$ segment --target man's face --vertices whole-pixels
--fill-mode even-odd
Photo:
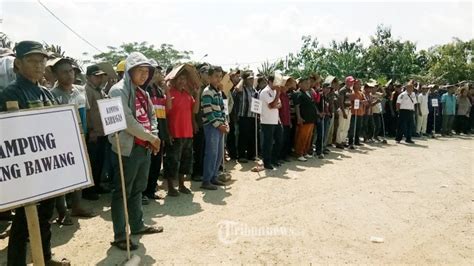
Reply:
[[[96,87],[100,86],[103,83],[107,76],[105,75],[89,75],[88,78],[89,82]]]
[[[349,81],[349,80],[345,82],[345,84],[346,88],[350,88],[354,86],[354,81]]]
[[[54,72],[55,74],[59,84],[64,85],[71,85],[74,83],[75,79],[75,74],[74,69],[73,69],[71,64],[67,62],[63,62],[65,63],[61,63],[54,68]]]
[[[254,82],[254,78],[247,78],[245,81],[245,86],[248,87],[253,87]]]
[[[353,85],[353,89],[357,91],[359,91],[361,88],[361,84],[358,80],[357,82],[354,82]]]
[[[142,86],[147,80],[149,75],[149,67],[145,66],[138,66],[134,68],[133,68],[130,75],[133,83],[138,86]]]
[[[209,75],[205,72],[201,72],[200,74],[201,82],[204,84],[208,84],[210,83],[210,79]]]
[[[455,90],[452,86],[451,88],[448,89],[449,94],[453,94]]]
[[[181,74],[176,78],[176,82],[175,84],[177,89],[186,89],[187,87],[188,82],[187,75],[185,74]]]
[[[222,78],[222,72],[218,71],[214,71],[212,75],[208,76],[209,78],[209,83],[215,87],[217,87],[220,82],[221,82]]]
[[[310,85],[310,81],[308,80],[303,80],[305,81],[301,81],[298,86],[299,86],[299,87],[302,91],[306,91],[308,90]]]
[[[15,60],[16,64],[17,69],[18,67],[18,72],[26,78],[30,80],[37,81],[41,80],[44,74],[46,66],[46,57],[41,54],[31,54],[19,59],[18,58]]]
[[[337,80],[335,78],[334,80],[331,84],[331,88],[335,89],[336,90],[340,89],[339,88],[339,84]]]
[[[240,74],[235,74],[231,76],[231,81],[232,81],[234,85],[238,84],[240,80]]]

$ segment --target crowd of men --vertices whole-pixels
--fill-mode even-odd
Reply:
[[[252,170],[273,170],[295,159],[310,166],[313,157],[322,159],[334,149],[351,149],[375,142],[386,143],[386,137],[394,137],[399,144],[404,137],[408,144],[414,143],[413,138],[435,137],[436,131],[446,137],[455,134],[469,134],[474,127],[473,115],[474,88],[468,83],[441,86],[420,84],[411,79],[404,84],[390,81],[382,85],[372,79],[364,81],[349,75],[342,80],[330,75],[322,79],[317,73],[295,77],[285,76],[278,73],[269,76],[255,75],[252,71],[234,70],[227,73],[220,67],[204,63],[194,65],[162,66],[138,52],[133,52],[115,67],[117,78],[110,77],[100,65],[88,66],[84,76],[80,67],[70,58],[52,57],[39,42],[23,41],[17,44],[15,52],[4,48],[0,52],[0,111],[7,111],[7,102],[16,101],[20,109],[25,109],[64,104],[75,104],[78,108],[86,140],[95,186],[68,195],[39,202],[38,209],[44,255],[47,265],[69,265],[70,261],[53,257],[51,251],[51,223],[55,208],[58,214],[57,223],[63,225],[73,225],[72,217],[91,217],[96,216],[83,200],[98,200],[100,194],[111,193],[111,208],[114,236],[113,246],[123,250],[127,249],[124,210],[119,172],[118,155],[122,157],[131,234],[155,234],[163,231],[163,227],[144,224],[142,206],[162,197],[157,192],[159,175],[166,181],[167,196],[174,197],[193,193],[186,185],[186,181],[200,182],[203,190],[217,190],[231,178],[224,168],[226,160],[246,164],[262,158],[264,164]],[[13,220],[9,234],[8,253],[8,265],[25,265],[28,236],[25,212],[21,207],[14,211],[0,214]],[[122,101],[128,129],[119,133],[121,155],[113,136],[104,136],[97,101],[110,97],[119,97]],[[261,102],[261,112],[256,112],[253,107],[256,98]],[[232,83],[228,90],[223,82],[225,76]],[[131,250],[137,249],[138,245],[131,241]]]

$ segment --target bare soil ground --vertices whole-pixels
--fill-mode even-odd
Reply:
[[[253,173],[249,171],[253,163],[243,165],[227,164],[234,180],[224,189],[208,192],[200,191],[198,182],[190,184],[194,194],[161,200],[144,207],[146,223],[164,225],[165,233],[134,238],[141,246],[135,253],[141,257],[143,265],[160,264],[345,264],[437,264],[474,265],[473,188],[474,142],[472,137],[460,137],[418,140],[416,145],[395,144],[392,139],[388,145],[367,145],[355,151],[334,150],[325,160],[312,159],[305,163],[295,162],[288,163],[276,171]],[[91,219],[75,220],[75,225],[61,228],[53,224],[53,250],[57,256],[66,257],[75,265],[115,265],[124,261],[126,253],[110,246],[113,236],[110,215],[110,195],[106,195],[92,207],[101,215]],[[6,263],[7,240],[0,240],[0,264]],[[383,243],[372,243],[371,237],[383,237]],[[7,224],[1,223],[0,233]]]

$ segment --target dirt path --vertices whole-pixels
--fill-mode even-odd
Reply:
[[[307,264],[311,263],[334,264],[352,263],[363,264],[474,264],[473,189],[474,142],[471,137],[418,141],[416,146],[397,145],[391,140],[387,146],[365,146],[355,151],[335,151],[324,160],[313,159],[305,163],[288,163],[279,170],[258,175],[247,171],[254,165],[228,165],[235,181],[224,190],[202,193],[197,182],[192,184],[194,195],[167,199],[145,206],[145,221],[165,226],[164,234],[140,237],[140,249],[135,253],[141,256],[143,264],[254,263]],[[107,196],[94,206],[101,216],[87,220],[80,220],[75,226],[60,228],[54,225],[53,244],[55,254],[68,257],[75,265],[114,265],[124,260],[126,254],[108,245],[113,237],[110,210]],[[0,240],[0,264],[5,263],[7,240]],[[383,237],[384,243],[371,243],[371,236]]]

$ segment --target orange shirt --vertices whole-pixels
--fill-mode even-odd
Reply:
[[[354,91],[354,92],[351,96],[351,111],[352,115],[363,116],[365,113],[365,109],[363,103],[363,102],[365,99],[364,94],[360,91]],[[354,100],[357,99],[359,100],[359,109],[355,110],[354,107]]]

